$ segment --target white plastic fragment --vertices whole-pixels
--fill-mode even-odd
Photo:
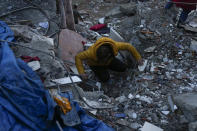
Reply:
[[[196,28],[197,27],[197,23],[193,21],[192,21],[188,23],[190,24],[189,25],[192,27]]]
[[[152,61],[151,66],[150,72],[154,72],[156,67],[155,67],[153,62]]]
[[[104,37],[109,37],[111,35],[107,34],[103,34]]]
[[[138,99],[145,102],[146,102],[150,104],[153,102],[153,99],[149,97],[145,96],[142,96]]]
[[[184,69],[177,69],[177,72],[181,73],[183,70]]]
[[[100,18],[99,21],[100,24],[104,24],[105,18],[103,17],[104,18]]]
[[[132,114],[132,118],[135,119],[137,118],[137,115],[134,111]]]
[[[136,95],[135,98],[140,98],[140,95]]]
[[[84,45],[84,46],[89,47],[93,45],[94,44],[89,42],[85,44]]]
[[[162,131],[164,130],[148,122],[145,122],[144,126],[141,128],[141,131]]]
[[[67,84],[72,83],[72,81],[71,80],[72,78],[73,82],[80,82],[83,81],[77,76],[72,76],[71,79],[69,78],[71,77],[66,77],[58,79],[51,80],[59,84]]]
[[[47,22],[40,22],[39,25],[40,27],[47,28],[49,27],[49,23]]]
[[[33,62],[29,62],[27,63],[29,67],[31,67],[33,71],[35,71],[39,69],[40,69],[40,62],[38,61],[31,61]]]
[[[175,104],[174,106],[174,110],[177,110],[178,108]]]
[[[168,97],[168,102],[170,106],[172,112],[174,112],[174,104],[170,95]]]
[[[151,47],[150,47],[144,50],[145,52],[149,52],[149,53],[154,51],[156,47],[157,46],[153,46]]]
[[[168,115],[170,112],[171,111],[161,111],[164,115]]]
[[[140,72],[144,71],[147,65],[148,60],[144,60],[144,62],[142,66],[138,66],[139,71],[142,71]]]
[[[93,111],[88,111],[91,113],[95,115],[97,114],[97,110],[91,110]]]
[[[120,103],[127,101],[127,98],[123,95],[124,96],[116,97],[118,98],[114,99]]]
[[[133,99],[135,97],[130,93],[128,96],[129,99]]]
[[[96,82],[96,86],[97,86],[100,92],[101,89],[101,83],[100,82]]]

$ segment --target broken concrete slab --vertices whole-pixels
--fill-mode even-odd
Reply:
[[[65,29],[61,31],[59,37],[59,44],[58,51],[59,49],[58,53],[59,57],[63,60],[65,60],[75,63],[75,57],[79,52],[83,51],[83,46],[82,42],[86,42],[87,40],[77,33],[73,31],[66,29]]]
[[[191,26],[181,25],[186,31],[197,32],[197,28],[189,27]]]
[[[124,42],[125,41],[123,37],[116,31],[112,28],[110,28],[110,33],[109,37],[114,40],[120,42]]]
[[[145,122],[144,126],[142,127],[141,131],[162,131],[164,130],[148,122]]]
[[[197,121],[193,122],[192,121],[189,125],[189,131],[196,131],[197,129]]]
[[[58,79],[51,80],[54,82],[58,84],[68,84],[74,82],[74,83],[83,81],[78,77],[76,76],[72,76],[70,79],[70,77],[66,77]],[[71,79],[72,79],[72,80],[71,81]]]
[[[157,46],[151,46],[153,47],[146,48],[144,51],[149,53],[154,51],[156,47]]]
[[[186,118],[191,122],[195,121],[196,119],[197,121],[197,101],[196,103],[197,97],[197,93],[189,93],[187,94],[182,94],[174,96],[174,100],[178,107],[180,107],[180,108],[183,112]]]
[[[120,7],[120,11],[124,14],[128,16],[132,16],[136,14],[137,10],[137,8],[136,3],[133,2],[125,5],[121,5]]]
[[[195,19],[189,22],[190,27],[191,26],[195,28],[197,27],[197,19]]]
[[[197,41],[193,40],[191,42],[190,49],[193,51],[197,52]]]
[[[112,10],[107,13],[106,13],[105,17],[119,17],[123,16],[123,14],[120,10],[120,7],[116,7],[112,9]]]
[[[15,26],[11,26],[11,28],[13,31],[15,36],[19,38],[21,38],[26,42],[30,42],[28,43],[19,43],[23,46],[24,46],[29,48],[20,47],[17,51],[16,49],[15,54],[17,57],[24,56],[29,56],[34,57],[36,56],[40,58],[40,65],[41,69],[38,71],[46,78],[51,77],[56,78],[60,78],[64,77],[65,73],[65,70],[60,61],[55,59],[55,54],[54,41],[52,38],[48,38],[39,34],[37,31],[27,26],[24,26],[19,25]]]

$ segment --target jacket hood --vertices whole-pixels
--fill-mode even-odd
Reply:
[[[96,53],[98,48],[102,45],[107,43],[108,44],[112,47],[114,55],[116,56],[118,54],[118,50],[116,46],[116,41],[115,41],[110,38],[106,37],[101,37],[103,38],[98,39],[95,43],[91,48],[93,49],[93,52],[92,52],[94,56],[95,60],[97,60],[97,58]]]

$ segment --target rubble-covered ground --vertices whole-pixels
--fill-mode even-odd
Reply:
[[[167,131],[184,131],[188,130],[188,124],[196,119],[196,105],[187,105],[191,109],[188,115],[178,107],[184,103],[180,103],[175,104],[173,98],[178,94],[189,93],[193,93],[197,91],[197,57],[196,52],[197,50],[196,43],[197,38],[196,33],[177,28],[174,21],[179,11],[178,7],[165,12],[163,9],[165,2],[164,0],[157,1],[153,0],[93,0],[72,0],[78,5],[78,9],[83,19],[76,27],[77,31],[91,43],[94,43],[99,35],[88,29],[93,25],[97,24],[99,19],[105,17],[105,22],[122,36],[125,42],[128,42],[135,46],[140,53],[147,64],[144,70],[140,71],[136,68],[132,68],[123,73],[119,73],[111,72],[112,84],[102,84],[101,88],[109,98],[106,103],[113,105],[113,108],[105,109],[98,109],[94,112],[94,116],[102,120],[116,129],[124,131],[131,130],[137,130],[143,126],[145,121],[147,121]],[[0,16],[0,18],[10,24],[21,23],[21,20],[31,20],[27,25],[44,35],[50,36],[59,30],[59,16],[56,12],[56,3],[52,0],[32,0],[32,3],[27,0],[7,0],[0,3],[2,15],[9,11],[25,7],[30,6],[34,3],[40,6],[46,13],[33,9],[24,10],[19,12],[4,16]],[[17,57],[23,55],[28,55],[33,56],[38,55],[41,59],[41,69],[38,73],[46,77],[57,78],[64,77],[63,67],[60,62],[52,57],[37,53],[36,51],[25,50],[21,47],[15,51]],[[14,32],[20,34],[19,38],[16,37],[16,41],[28,46],[50,53],[55,54],[56,45],[49,45],[50,42],[45,40],[47,38],[31,38],[32,30],[25,29],[25,32],[19,32],[17,27],[12,27],[12,29],[16,28]],[[194,21],[197,12],[192,12],[189,16],[187,22]],[[51,28],[41,28],[39,25],[40,22],[48,22]],[[181,101],[185,100],[178,97],[175,101]],[[98,100],[101,102],[106,102],[104,98]],[[88,91],[92,91],[92,88],[87,88]],[[86,91],[85,85],[82,85]],[[90,76],[93,73],[89,72]],[[193,115],[195,117],[190,119]]]
[[[141,54],[144,60],[148,60],[145,70],[142,72],[130,69],[125,73],[120,74],[112,73],[113,84],[109,85],[104,85],[103,89],[107,86],[108,90],[107,94],[112,98],[112,101],[116,103],[116,108],[109,110],[102,110],[97,113],[97,116],[101,116],[105,119],[113,123],[112,125],[118,130],[137,129],[142,126],[145,121],[152,123],[164,129],[164,130],[173,131],[188,130],[188,122],[179,108],[173,112],[170,105],[171,98],[178,94],[193,92],[197,92],[197,76],[196,53],[190,48],[191,42],[195,39],[196,33],[192,32],[187,32],[183,29],[177,28],[174,21],[179,12],[179,8],[174,8],[166,12],[164,10],[165,1],[162,0],[158,1],[151,0],[142,2],[136,0],[130,1],[119,0],[115,1],[99,0],[93,0],[85,2],[83,1],[77,0],[73,1],[79,5],[79,11],[81,12],[87,27],[81,26],[81,34],[89,39],[87,31],[89,27],[97,23],[100,18],[105,17],[106,23],[120,33],[125,40],[135,46]],[[133,17],[122,13],[119,10],[120,5],[126,8],[133,8],[137,11]],[[126,114],[126,117],[120,118],[114,117],[114,113],[122,113]],[[191,21],[195,18],[196,12],[192,12],[189,16],[187,22]],[[150,51],[143,51],[151,46],[155,49]],[[107,18],[107,14],[111,14]],[[90,40],[94,42],[94,38]]]

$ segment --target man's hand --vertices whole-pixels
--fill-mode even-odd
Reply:
[[[83,73],[85,74],[81,74],[81,76],[83,80],[87,80],[88,78],[87,74]]]
[[[143,65],[143,61],[144,63],[143,59],[140,59],[136,62],[138,62],[138,65],[141,65],[139,66]]]

